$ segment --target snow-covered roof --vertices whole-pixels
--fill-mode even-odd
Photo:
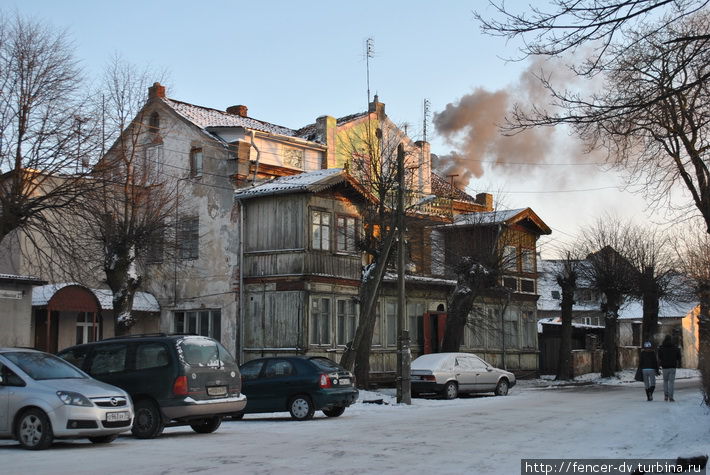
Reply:
[[[54,295],[58,291],[65,287],[75,285],[81,286],[81,284],[71,283],[59,283],[46,285],[33,288],[32,297],[32,306],[45,306]],[[152,294],[145,292],[136,292],[133,305],[133,311],[156,312],[160,312],[160,306],[157,300]],[[110,290],[104,289],[87,289],[94,293],[100,305],[102,310],[113,310],[112,294]]]
[[[203,129],[211,127],[242,127],[259,131],[289,136],[297,136],[295,131],[291,129],[259,120],[249,117],[245,117],[219,110],[195,105],[167,98],[162,100],[180,115],[197,126]]]
[[[247,187],[239,189],[235,191],[235,197],[239,199],[244,199],[278,194],[308,192],[318,192],[340,183],[347,179],[343,170],[339,168],[331,168],[282,177],[280,177],[253,187]]]
[[[555,325],[561,325],[562,323],[559,317],[553,318],[543,318],[538,320],[538,333],[542,333],[542,324]],[[579,328],[585,328],[598,329],[605,327],[602,325],[595,325],[585,324],[574,322],[572,322],[572,327]]]
[[[448,279],[431,277],[420,276],[416,275],[405,275],[405,282],[418,283],[437,285],[454,286],[456,285],[457,281]],[[382,280],[390,282],[397,280],[398,276],[395,272],[386,272]]]
[[[659,300],[659,318],[682,318],[692,311],[698,304],[697,302],[678,302],[663,300]],[[619,319],[630,320],[636,319],[641,320],[643,316],[643,305],[641,301],[636,300],[632,300],[625,303],[619,310]]]
[[[6,274],[0,273],[0,280],[16,281],[20,281],[24,283],[39,285],[46,283],[47,282],[37,277],[31,276],[27,276],[10,274]]]
[[[496,210],[488,212],[472,213],[468,213],[459,215],[454,218],[454,225],[488,224],[500,224],[506,222],[520,214],[528,208],[520,208],[522,209],[504,210]]]

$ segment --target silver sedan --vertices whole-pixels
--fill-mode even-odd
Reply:
[[[424,355],[415,359],[411,365],[411,389],[413,395],[432,394],[439,394],[448,399],[454,399],[461,393],[481,393],[492,392],[498,395],[507,395],[509,388],[515,385],[516,381],[513,373],[494,367],[475,355],[467,353],[437,353]]]
[[[87,438],[94,443],[110,443],[120,433],[131,429],[133,417],[133,407],[128,394],[119,388],[97,381],[70,364],[51,354],[29,349],[11,348],[0,348],[0,437],[17,439],[24,448],[36,450],[50,447],[54,438]]]

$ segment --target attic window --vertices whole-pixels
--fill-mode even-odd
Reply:
[[[160,130],[160,117],[158,113],[157,112],[153,112],[150,117],[149,122],[149,132],[154,135],[158,134]]]
[[[190,153],[190,172],[191,176],[201,176],[203,172],[203,152],[202,148],[193,148]]]
[[[551,295],[552,299],[559,300],[560,300],[560,292],[556,290],[552,290],[554,291],[551,291]]]

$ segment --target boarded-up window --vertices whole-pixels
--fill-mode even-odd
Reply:
[[[347,216],[338,216],[336,224],[336,251],[343,252],[352,253],[356,252],[357,229],[358,221],[356,218]]]
[[[329,345],[331,342],[330,321],[331,309],[331,300],[328,298],[313,297],[311,302],[310,323],[310,344],[315,345]]]
[[[181,259],[191,260],[199,258],[199,217],[188,217],[180,220],[178,227],[179,254]]]
[[[339,299],[337,302],[337,345],[345,345],[352,341],[355,333],[357,312],[357,305],[355,301],[351,299]]]
[[[324,211],[312,210],[311,238],[312,248],[318,250],[330,250],[331,248],[330,242],[331,236],[331,217],[330,213]]]

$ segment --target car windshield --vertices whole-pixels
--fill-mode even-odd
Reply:
[[[15,364],[27,374],[35,380],[66,379],[83,379],[87,377],[76,368],[58,357],[44,353],[34,352],[8,352],[3,355]]]
[[[344,369],[333,361],[327,358],[321,357],[315,357],[310,359],[318,368],[323,370],[330,371],[340,371]]]
[[[231,365],[236,363],[234,359],[228,351],[216,340],[196,338],[194,339],[186,339],[182,340],[178,343],[178,347],[186,363],[191,366],[197,366],[220,367],[226,364]]]

